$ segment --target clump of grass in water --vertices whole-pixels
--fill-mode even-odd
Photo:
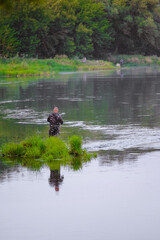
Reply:
[[[7,156],[13,156],[11,157],[17,156],[27,158],[38,158],[45,152],[46,146],[43,140],[38,136],[34,136],[29,138],[19,143],[9,143],[5,144],[2,148],[2,155]]]
[[[69,148],[70,154],[71,154],[75,157],[72,160],[72,165],[74,165],[74,161],[78,163],[77,158],[80,157],[82,162],[83,159],[83,162],[87,162],[87,161],[91,160],[92,157],[96,158],[97,157],[96,153],[89,153],[85,150],[86,149],[82,150],[82,138],[79,136],[78,136],[75,135],[70,138],[69,139]]]
[[[46,148],[46,144],[45,144],[44,140],[42,140],[40,136],[32,136],[32,137],[25,139],[27,140],[22,141],[22,145],[23,143],[24,147],[28,148],[26,147],[38,147],[40,149],[41,153],[45,152]]]
[[[77,156],[81,155],[82,151],[82,138],[79,136],[73,135],[75,136],[73,136],[70,138],[69,139],[70,153],[76,156]]]
[[[83,162],[87,162],[88,161],[92,159],[90,158],[97,158],[97,153],[89,153],[85,150],[84,149],[82,154],[83,160]]]
[[[33,136],[29,138],[22,142],[23,146],[24,146],[25,152],[24,157],[29,158],[40,158],[43,153],[45,152],[46,148],[46,146],[43,140],[38,136]]]
[[[23,141],[19,143],[9,143],[5,144],[2,148],[2,155],[6,156],[10,156],[14,157],[15,156],[19,156],[25,158],[42,158],[45,160],[65,159],[67,159],[70,157],[68,148],[64,141],[59,138],[55,137],[45,138],[47,139],[42,139],[38,136],[33,136],[29,138],[28,138]]]
[[[49,137],[51,138],[47,138],[45,142],[46,147],[46,151],[43,156],[44,159],[47,160],[65,159],[67,160],[69,158],[69,154],[68,149],[64,141],[59,138],[55,137]]]
[[[31,167],[32,165],[36,168],[40,168],[44,163],[51,167],[55,166],[55,164],[62,165],[71,165],[75,170],[82,167],[82,162],[86,162],[90,160],[92,157],[97,157],[91,153],[87,153],[86,150],[82,150],[82,138],[79,136],[72,136],[69,140],[69,145],[67,145],[64,141],[57,137],[52,137],[44,139],[42,139],[38,136],[34,136],[24,140],[19,143],[11,143],[5,144],[2,148],[2,155],[6,157],[10,157],[15,159],[16,161],[16,157],[20,157],[20,161],[18,161],[19,164],[21,162],[22,165]],[[33,160],[38,162],[38,158],[39,159],[43,160],[34,164],[33,165]]]
[[[2,148],[2,152],[1,150],[3,156],[13,156],[11,157],[18,156],[22,156],[24,153],[24,147],[22,143],[17,144],[12,142],[13,143],[9,143],[5,144]]]

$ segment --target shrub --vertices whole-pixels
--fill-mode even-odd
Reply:
[[[22,143],[18,144],[16,143],[9,143],[5,144],[2,148],[2,155],[9,156],[22,156],[24,153],[24,148]]]
[[[46,146],[46,151],[44,155],[43,154],[43,158],[47,160],[60,159],[66,159],[64,158],[68,159],[69,156],[68,149],[64,141],[57,137],[49,137],[51,138],[47,138],[45,142]]]
[[[69,137],[69,143],[70,153],[74,155],[80,155],[82,152],[82,138],[79,136],[74,135],[74,137],[73,135],[70,139]]]
[[[24,157],[25,156],[27,158],[40,158],[41,157],[41,153],[40,148],[36,147],[38,146],[32,146],[34,147],[30,147],[26,149]]]
[[[45,142],[39,137],[41,136],[33,136],[29,138],[28,138],[22,142],[24,147],[26,148],[31,147],[35,147],[39,148],[39,149],[41,153],[45,152],[46,146]]]

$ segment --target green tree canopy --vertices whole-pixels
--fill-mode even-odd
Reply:
[[[57,54],[67,54],[68,56],[72,56],[76,55],[80,57],[86,56],[87,57],[102,57],[109,47],[111,38],[110,29],[109,31],[110,25],[105,13],[104,4],[95,0],[48,0],[38,5],[34,3],[29,3],[25,0],[21,0],[12,2],[12,10],[4,13],[1,10],[1,21],[3,26],[7,25],[15,34],[14,36],[20,44],[18,49],[17,46],[13,46],[14,52],[19,49],[19,54],[22,55],[45,57],[53,57]],[[1,50],[2,56],[5,52]],[[1,45],[0,49],[2,49]]]
[[[17,54],[31,57],[48,58],[53,57],[57,54],[65,54],[71,57],[74,56],[92,58],[105,58],[109,52],[118,53],[129,53],[144,54],[148,55],[153,54],[160,55],[160,0],[72,0],[7,0],[0,0],[0,40],[0,55],[8,57]],[[9,12],[6,8],[10,5]]]
[[[156,54],[156,53],[160,54],[160,30],[159,32],[160,26],[160,4],[159,0],[116,0],[110,1],[108,0],[105,4],[108,18],[111,23],[112,21],[113,32],[114,30],[115,41],[113,47],[117,53],[128,53],[130,52],[133,53]]]

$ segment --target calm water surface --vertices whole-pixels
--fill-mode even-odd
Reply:
[[[58,105],[63,116],[65,124],[61,128],[61,137],[65,139],[72,134],[82,135],[84,142],[83,146],[89,151],[94,151],[98,152],[98,158],[86,164],[78,171],[74,171],[68,167],[61,167],[57,170],[51,170],[47,167],[43,167],[40,171],[34,171],[10,162],[0,161],[0,239],[5,240],[33,239],[84,240],[92,239],[131,240],[158,240],[160,236],[159,220],[160,216],[160,210],[159,206],[160,198],[159,186],[160,176],[160,68],[133,68],[119,70],[112,72],[99,72],[69,73],[57,75],[54,79],[0,79],[0,144],[13,140],[20,140],[30,135],[37,133],[43,136],[48,136],[48,125],[46,120],[54,105]]]

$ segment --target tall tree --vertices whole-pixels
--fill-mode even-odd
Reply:
[[[58,53],[65,53],[71,55],[77,55],[81,57],[83,56],[92,57],[90,56],[98,57],[102,57],[105,52],[109,47],[111,38],[110,29],[109,30],[110,25],[108,19],[107,21],[106,14],[104,8],[104,4],[95,0],[66,0],[58,1],[54,1],[53,8],[55,17],[55,21],[61,28],[61,33],[63,33],[64,38],[59,42]],[[65,37],[67,34],[67,38]]]
[[[159,43],[160,39],[160,9],[159,0],[140,0],[142,1],[136,0],[105,0],[105,4],[108,17],[109,21],[112,22],[113,32],[114,30],[115,41],[113,45],[115,52],[122,53],[138,53],[151,54],[156,53],[160,54],[160,47]]]

